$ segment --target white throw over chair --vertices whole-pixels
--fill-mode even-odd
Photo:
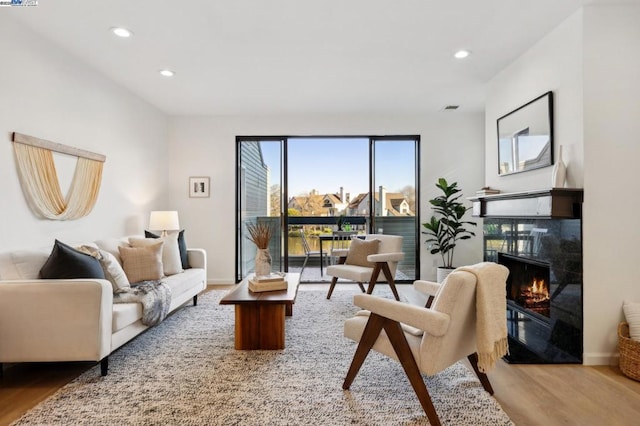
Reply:
[[[333,250],[332,256],[338,256],[338,264],[329,266],[326,275],[333,276],[327,296],[327,300],[331,298],[332,293],[339,278],[355,281],[365,293],[364,282],[368,282],[366,293],[371,294],[377,282],[388,282],[396,300],[400,300],[395,284],[395,278],[398,262],[404,258],[402,247],[403,237],[394,235],[372,234],[366,234],[363,241],[379,240],[377,253],[366,256],[366,262],[359,264],[351,264],[346,260],[351,259],[350,254],[356,254],[351,250],[356,250],[358,245],[354,238],[349,250]]]
[[[484,389],[492,395],[493,390],[485,373],[493,367],[495,362],[507,353],[506,302],[506,282],[508,268],[494,263],[485,262],[453,271],[442,284],[419,280],[414,282],[415,289],[434,297],[427,302],[428,308],[364,294],[354,296],[354,304],[365,310],[345,322],[344,333],[346,337],[359,343],[342,387],[348,390],[371,349],[400,362],[431,424],[440,425],[439,419],[426,387],[422,374],[430,376],[437,374],[465,357],[469,360]]]

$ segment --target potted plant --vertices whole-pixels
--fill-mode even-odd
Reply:
[[[440,254],[442,258],[442,266],[437,269],[439,283],[453,270],[453,257],[457,241],[471,238],[475,233],[465,228],[465,225],[477,226],[475,222],[461,220],[465,214],[472,207],[466,207],[458,200],[462,196],[456,182],[449,184],[444,178],[440,178],[436,184],[437,188],[441,190],[442,194],[430,200],[434,214],[428,222],[422,224],[425,229],[422,233],[427,235],[426,242],[431,254]]]

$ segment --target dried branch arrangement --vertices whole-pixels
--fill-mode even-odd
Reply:
[[[248,239],[252,241],[259,249],[267,249],[273,232],[272,226],[267,223],[262,222],[260,223],[247,223],[247,229],[249,233]]]

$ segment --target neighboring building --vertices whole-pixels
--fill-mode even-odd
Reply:
[[[249,142],[241,144],[242,153],[241,151],[242,164],[240,180],[243,197],[241,201],[241,209],[245,217],[268,216],[270,208],[268,191],[270,180],[270,174],[268,166],[265,164],[261,148],[259,142]]]
[[[292,208],[298,210],[302,215],[311,216],[338,216],[344,213],[348,206],[349,193],[345,194],[341,186],[340,193],[330,194],[319,194],[314,190],[307,196],[299,196],[291,197],[288,204],[288,208]]]
[[[414,216],[415,214],[411,210],[408,202],[404,194],[400,193],[394,193],[386,192],[385,188],[381,186],[376,194],[374,194],[374,206],[376,214],[380,216]],[[361,193],[352,200],[349,204],[347,214],[354,216],[365,216],[369,214],[370,199],[368,193]]]

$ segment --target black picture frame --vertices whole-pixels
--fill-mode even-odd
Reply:
[[[502,176],[529,171],[553,165],[554,161],[554,154],[553,92],[549,91],[497,119],[498,165],[498,175]]]

